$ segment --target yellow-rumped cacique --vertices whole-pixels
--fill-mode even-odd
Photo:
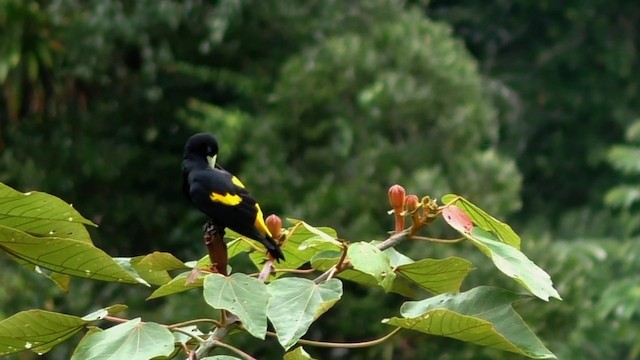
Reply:
[[[207,133],[199,133],[190,137],[185,146],[182,164],[183,182],[183,193],[199,210],[210,218],[213,224],[221,227],[228,228],[242,235],[262,243],[275,260],[284,260],[284,255],[274,240],[265,223],[261,208],[239,179],[225,170],[216,163],[218,152],[218,143],[214,136]]]

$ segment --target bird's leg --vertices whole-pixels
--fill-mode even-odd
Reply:
[[[227,249],[226,245],[223,239],[225,234],[224,226],[222,227],[209,220],[203,225],[204,241],[207,248],[211,264],[211,271],[227,276],[227,266],[228,262]]]

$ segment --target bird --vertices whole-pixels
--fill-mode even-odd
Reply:
[[[217,139],[209,133],[199,133],[191,136],[187,141],[184,150],[182,165],[183,184],[182,189],[184,194],[197,209],[209,217],[212,223],[223,228],[228,228],[240,234],[263,244],[269,253],[276,261],[285,260],[284,254],[274,239],[266,225],[263,213],[257,201],[248,191],[243,183],[235,176],[217,164],[217,159],[219,148]]]

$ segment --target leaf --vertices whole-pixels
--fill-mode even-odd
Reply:
[[[548,301],[549,297],[553,297],[562,300],[556,289],[554,287],[549,274],[539,267],[518,250],[497,240],[494,235],[479,228],[475,227],[471,233],[466,236],[486,255],[491,258],[498,269],[506,275],[514,279],[536,296],[541,299]]]
[[[311,280],[300,278],[284,278],[275,280],[267,286],[271,299],[268,307],[267,314],[277,332],[279,342],[286,350],[293,346],[305,334],[312,322],[334,305],[342,297],[342,283],[336,279],[332,279],[317,285]]]
[[[165,327],[159,324],[150,322],[142,323],[139,317],[103,331],[95,333],[86,338],[76,349],[71,360],[87,360],[96,359],[105,360],[128,359],[149,359],[161,356],[168,356],[174,351],[174,338],[170,331]]]
[[[511,305],[514,301],[521,300],[522,296],[503,289],[493,287],[481,286],[460,294],[442,294],[425,300],[405,302],[401,308],[402,318],[396,317],[382,321],[388,324],[418,331],[428,334],[448,337],[500,350],[512,352],[538,359],[556,359],[555,355],[548,350],[528,327],[522,319],[513,309]]]
[[[206,302],[215,309],[222,309],[227,310],[236,315],[250,334],[264,340],[267,328],[267,307],[269,300],[269,295],[266,285],[257,279],[248,276],[242,273],[235,273],[228,277],[223,276],[219,274],[212,274],[206,277],[204,281],[204,297]]]
[[[468,215],[476,225],[485,230],[495,232],[500,240],[520,250],[521,239],[513,230],[509,225],[499,221],[481,209],[464,198],[454,194],[449,194],[442,197],[442,203],[447,204],[453,202]]]
[[[28,310],[16,314],[0,322],[0,356],[18,352],[29,349],[39,354],[47,353],[54,346],[68,339],[82,329],[88,323],[80,318],[75,316],[41,310]]]
[[[0,183],[0,225],[17,229],[32,235],[53,236],[91,242],[90,237],[85,225],[97,226],[94,223],[85,218],[69,204],[50,194],[35,191],[24,193],[20,192]]]
[[[373,276],[354,269],[346,269],[335,275],[339,278],[346,280],[352,281],[359,284],[369,286],[379,286],[379,282]],[[326,271],[332,266],[336,264],[340,258],[340,252],[334,251],[325,251],[315,255],[311,261],[311,266],[315,269],[322,271]],[[407,297],[411,297],[415,296],[415,292],[406,279],[402,277],[396,277],[393,281],[390,291],[400,294]]]
[[[180,269],[187,269],[188,267],[181,261],[171,254],[166,252],[154,252],[141,258],[137,263],[137,267],[152,270],[158,271],[162,271]]]
[[[473,268],[471,262],[461,258],[453,257],[442,259],[423,259],[416,262],[399,266],[394,270],[399,274],[415,283],[422,288],[436,294],[448,292],[459,292],[460,287],[464,279]]]
[[[288,352],[284,355],[283,360],[316,360],[310,356],[303,348],[304,347],[300,346],[295,349],[295,350]]]
[[[445,220],[449,225],[455,229],[460,232],[466,233],[470,233],[473,227],[473,223],[469,217],[464,212],[454,205],[447,206],[442,210],[442,214]]]
[[[243,360],[241,359],[233,356],[225,355],[217,355],[213,356],[209,356],[201,359],[202,360]]]
[[[285,256],[286,260],[273,265],[278,269],[296,269],[311,260],[314,255],[324,250],[335,250],[341,248],[330,242],[323,241],[321,236],[307,228],[301,220],[296,225],[289,229],[289,233],[286,238],[281,248]],[[266,254],[255,252],[249,256],[258,269],[262,265],[266,259]],[[335,238],[336,234],[334,229],[323,227],[313,229],[318,232],[322,232],[327,236]],[[276,278],[284,273],[275,273]],[[303,245],[306,241],[312,242],[304,246]]]
[[[195,281],[188,282],[189,277],[191,274],[191,272],[183,272],[172,279],[172,280],[156,289],[146,300],[149,300],[166,296],[186,291],[191,289],[198,288],[203,286],[203,277],[199,276]]]
[[[356,242],[349,246],[347,254],[354,268],[354,269],[373,276],[386,291],[390,291],[396,275],[390,265],[390,260],[388,256],[372,244],[361,242]]]
[[[310,247],[317,247],[321,244],[329,244],[334,245],[339,248],[342,247],[342,243],[336,239],[336,234],[335,230],[329,228],[328,231],[332,233],[325,232],[319,228],[316,228],[310,225],[305,222],[301,222],[302,226],[310,232],[316,235],[315,237],[311,237],[306,240],[300,245],[300,249],[303,250]]]
[[[89,314],[86,315],[81,319],[87,322],[91,322],[103,319],[106,315],[113,315],[126,310],[128,307],[125,305],[120,304],[116,304],[108,307],[97,310]]]
[[[89,243],[73,239],[52,237],[35,237],[21,231],[0,225],[0,248],[15,257],[28,262],[59,273],[96,280],[115,282],[138,283],[138,281],[117,264],[112,258],[101,250]]]

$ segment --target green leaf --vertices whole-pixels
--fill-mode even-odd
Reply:
[[[448,194],[442,197],[442,203],[447,204],[453,202],[469,216],[477,226],[485,230],[494,232],[502,242],[506,243],[518,249],[520,249],[521,240],[517,233],[516,234],[510,226],[496,219],[466,199],[454,194]],[[464,235],[464,231],[460,233]]]
[[[460,287],[464,279],[473,268],[471,262],[461,258],[453,257],[442,259],[423,259],[416,262],[399,266],[394,270],[399,274],[415,283],[422,288],[432,292],[436,294],[448,292],[459,292]]]
[[[95,359],[106,360],[110,359],[114,360],[119,359],[149,359],[161,356],[168,356],[174,351],[174,338],[170,331],[165,327],[159,324],[150,322],[142,323],[139,317],[103,331],[95,333],[87,338],[76,349],[71,360],[88,360]]]
[[[342,283],[336,279],[331,279],[320,284],[316,284],[310,280],[302,278],[284,278],[273,281],[266,287],[271,295],[267,313],[278,335],[279,342],[286,350],[293,346],[305,334],[312,322],[334,305],[342,297]]]
[[[373,276],[354,269],[346,269],[335,275],[339,278],[357,283],[362,285],[371,286],[379,286],[379,282]],[[340,258],[340,252],[334,251],[324,251],[314,256],[311,262],[311,266],[315,269],[322,271],[325,271],[338,262]],[[396,277],[393,281],[390,291],[400,294],[406,297],[411,297],[415,296],[415,292],[408,281],[402,277]],[[387,253],[386,249],[383,253]]]
[[[187,269],[188,267],[182,261],[178,259],[173,255],[169,253],[165,252],[154,252],[141,258],[137,263],[137,267],[152,270],[158,271],[162,271],[180,269]]]
[[[388,324],[418,331],[428,334],[448,337],[492,348],[516,353],[538,359],[556,359],[555,355],[545,347],[511,306],[513,302],[523,298],[522,296],[499,288],[481,286],[460,294],[442,294],[425,300],[405,302],[401,308],[402,318],[396,317],[382,321]]]
[[[363,242],[358,242],[350,245],[347,254],[354,268],[354,269],[373,276],[386,291],[390,291],[392,287],[395,275],[390,265],[390,260],[388,255],[384,253],[375,246],[371,244]]]
[[[61,237],[90,242],[90,236],[84,225],[96,226],[95,224],[82,216],[71,205],[52,195],[35,191],[24,193],[19,192],[0,182],[0,225],[20,230],[33,235]]]
[[[327,228],[327,233],[320,228],[316,228],[310,225],[305,222],[301,222],[302,226],[307,230],[317,236],[311,237],[305,240],[300,246],[300,250],[304,250],[308,248],[317,248],[322,244],[328,244],[333,245],[338,248],[342,247],[342,243],[336,239],[336,233],[334,229]]]
[[[334,229],[323,227],[315,228],[310,226],[306,227],[304,222],[299,221],[296,225],[289,229],[289,233],[281,248],[285,256],[286,260],[273,265],[278,269],[296,269],[311,260],[314,255],[323,250],[335,250],[340,248],[340,247],[328,241],[324,241],[322,236],[326,236],[335,238],[336,234]],[[264,253],[253,252],[250,257],[259,270],[267,257]],[[284,273],[276,273],[276,277],[280,276]],[[314,231],[310,231],[308,227],[314,228]],[[325,234],[321,236],[318,232]],[[304,245],[307,241],[311,241]]]
[[[68,339],[82,329],[88,322],[75,316],[41,310],[28,310],[16,314],[0,322],[0,356],[29,349],[39,354],[47,352],[56,345]]]
[[[493,234],[476,227],[475,226],[471,233],[466,235],[484,254],[491,258],[498,269],[506,275],[514,279],[536,296],[548,302],[549,296],[562,300],[556,289],[554,288],[550,275],[527,258],[525,254],[514,248],[499,241]]]
[[[223,309],[229,311],[237,316],[243,324],[247,331],[257,338],[264,339],[266,334],[267,326],[267,307],[269,300],[269,295],[266,285],[257,279],[248,276],[242,273],[235,273],[228,277],[223,276],[219,274],[212,274],[206,277],[204,281],[204,297],[206,302],[215,309]]]
[[[172,280],[156,289],[146,300],[149,300],[166,296],[186,291],[192,289],[202,287],[204,278],[201,274],[191,282],[187,283],[190,276],[193,272],[183,272],[172,279]]]
[[[59,273],[96,280],[115,282],[137,283],[139,282],[120,266],[108,255],[90,243],[72,239],[52,237],[35,237],[21,231],[0,225],[0,248],[15,257],[25,261]]]
[[[97,310],[89,314],[86,315],[81,319],[87,322],[91,322],[103,319],[106,315],[113,315],[126,310],[128,307],[125,305],[120,304],[116,304],[108,307]]]
[[[217,355],[213,356],[209,356],[201,359],[202,360],[240,360],[242,359],[233,356],[225,355]]]
[[[288,352],[284,355],[283,360],[316,360],[310,356],[303,348],[304,347],[300,346],[298,347],[292,351]]]

